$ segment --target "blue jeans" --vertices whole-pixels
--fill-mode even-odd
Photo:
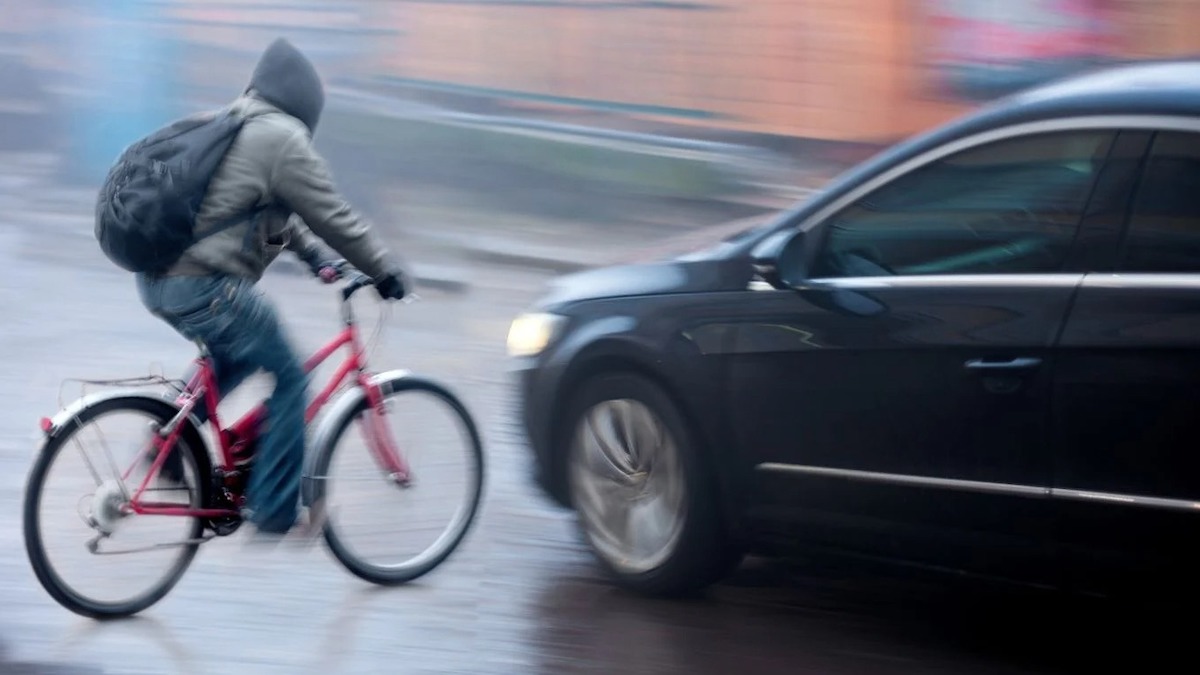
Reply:
[[[247,518],[262,532],[285,533],[295,524],[298,513],[300,484],[305,450],[306,375],[288,340],[272,306],[251,281],[225,275],[153,278],[138,274],[138,288],[143,304],[153,313],[189,340],[203,342],[211,355],[221,397],[260,369],[274,375],[275,387],[266,405],[268,414],[264,430],[260,437],[247,490]],[[196,408],[201,421],[205,421],[208,412],[201,406]]]

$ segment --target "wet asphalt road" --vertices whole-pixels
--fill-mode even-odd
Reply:
[[[259,551],[242,547],[241,534],[205,545],[184,579],[166,599],[133,620],[99,623],[72,615],[51,601],[32,576],[21,541],[20,504],[41,416],[55,412],[63,378],[143,375],[155,360],[172,375],[193,355],[189,345],[139,308],[131,280],[99,257],[86,218],[8,213],[0,222],[0,303],[5,319],[0,341],[0,593],[0,672],[47,675],[110,673],[688,673],[974,673],[1087,672],[1135,663],[1142,672],[1194,672],[1193,668],[1159,670],[1151,665],[1180,644],[1169,629],[1190,624],[1171,615],[1136,614],[1098,602],[1061,602],[1042,595],[947,581],[900,578],[855,566],[751,562],[732,579],[696,601],[660,602],[633,597],[610,586],[597,572],[566,515],[551,506],[531,487],[505,374],[503,343],[509,319],[536,294],[545,277],[503,268],[477,268],[467,294],[426,292],[424,302],[395,308],[372,358],[375,368],[411,368],[449,384],[472,410],[483,431],[489,467],[481,517],[461,550],[439,569],[406,588],[377,589],[347,574],[323,549]],[[262,283],[279,305],[301,350],[314,348],[337,328],[333,290],[299,277],[273,273]],[[261,391],[254,382],[232,402],[235,407]],[[371,327],[372,303],[360,303]],[[77,396],[78,388],[64,390],[64,402]]]

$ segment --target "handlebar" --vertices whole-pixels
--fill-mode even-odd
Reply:
[[[353,294],[359,290],[368,286],[372,286],[374,282],[372,278],[364,274],[358,273],[341,291],[342,296],[344,301],[348,301]]]
[[[348,261],[339,260],[321,269],[318,276],[324,283],[329,284],[340,279],[351,277],[349,282],[341,290],[343,302],[348,302],[355,293],[365,287],[373,286],[375,282],[373,278],[357,270]],[[404,301],[410,301],[416,297],[410,293]]]

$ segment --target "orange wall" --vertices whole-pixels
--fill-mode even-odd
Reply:
[[[378,63],[383,72],[408,78],[641,105],[701,110],[719,116],[705,123],[733,129],[794,135],[844,138],[886,135],[896,127],[895,111],[882,104],[901,94],[903,64],[897,57],[906,38],[901,19],[907,0],[723,0],[706,9],[686,10],[659,7],[612,9],[545,5],[392,3],[382,19],[404,31]]]
[[[706,115],[657,114],[674,122],[828,140],[887,141],[913,133],[971,108],[974,104],[937,93],[932,71],[922,65],[923,51],[933,38],[920,0],[697,0],[663,3],[563,0],[559,3],[469,2],[424,2],[404,0],[333,0],[319,11],[254,9],[231,2],[190,1],[176,5],[178,16],[225,23],[185,28],[194,40],[230,44],[245,41],[256,23],[319,23],[396,31],[392,34],[369,37],[353,71],[533,95],[695,111]],[[1200,0],[1109,0],[1120,16],[1120,54],[1132,57],[1155,57],[1200,52]]]
[[[376,4],[377,20],[405,32],[385,48],[376,67],[385,73],[415,79],[632,104],[701,110],[718,115],[717,119],[689,121],[731,129],[838,140],[885,140],[912,133],[969,109],[970,103],[936,97],[920,60],[922,43],[929,39],[919,0],[709,0],[707,9],[685,10],[666,7],[599,9],[579,0],[575,4],[537,5],[394,2]],[[1126,56],[1164,56],[1200,51],[1200,0],[1116,0],[1115,5],[1121,17],[1122,50]]]

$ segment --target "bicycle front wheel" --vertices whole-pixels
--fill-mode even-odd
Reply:
[[[409,377],[396,377],[379,383],[385,405],[382,417],[365,399],[334,423],[330,442],[318,449],[310,478],[313,512],[324,519],[323,535],[332,553],[350,572],[370,582],[383,585],[403,584],[428,573],[449,557],[463,541],[477,513],[482,493],[484,465],[481,441],[475,423],[464,405],[450,392],[432,381]],[[392,474],[374,455],[373,433],[386,434],[410,471],[406,481]]]

